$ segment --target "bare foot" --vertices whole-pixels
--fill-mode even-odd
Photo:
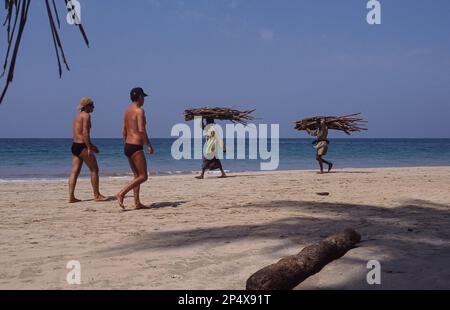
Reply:
[[[222,174],[222,175],[217,178],[225,178],[228,176],[226,174]]]
[[[201,176],[197,176],[194,178],[199,179],[203,179],[205,177]]]
[[[330,172],[333,166],[333,165],[331,162],[328,168],[328,172]]]
[[[139,204],[135,206],[135,210],[143,209],[147,209],[147,207],[141,203],[139,203]]]
[[[124,210],[125,210],[125,207],[123,203],[124,199],[124,197],[120,194],[122,193],[116,193],[115,196],[118,202],[120,207]]]
[[[74,197],[73,197],[69,199],[68,203],[72,203],[71,204],[73,203],[77,203],[82,201]]]
[[[322,171],[318,172],[316,173],[318,174],[324,174],[324,172]]]
[[[100,194],[99,196],[98,194],[97,198],[96,196],[94,200],[96,201],[94,202],[104,202],[109,200],[109,197],[106,197]]]

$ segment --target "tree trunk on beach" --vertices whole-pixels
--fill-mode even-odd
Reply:
[[[341,232],[331,236],[316,244],[305,247],[302,251],[295,255],[289,256],[282,259],[276,263],[263,268],[256,272],[247,280],[246,287],[247,290],[287,290],[292,289],[298,285],[310,276],[320,271],[326,265],[332,261],[341,257],[348,251],[354,247],[361,240],[361,236],[355,231],[348,228]]]

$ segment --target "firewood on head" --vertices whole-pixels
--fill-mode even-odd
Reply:
[[[218,108],[220,107],[213,108],[203,107],[205,108],[190,109],[184,110],[184,115],[185,121],[190,121],[197,117],[208,118],[220,120],[228,120],[234,123],[240,123],[245,125],[249,121],[255,118],[249,114],[254,113],[255,109],[251,110],[241,111],[229,108]]]
[[[318,121],[324,119],[329,129],[343,131],[349,135],[353,132],[358,132],[362,131],[367,130],[361,123],[366,123],[368,120],[358,117],[361,113],[352,114],[343,116],[319,116],[306,118],[302,120],[295,122],[295,130],[305,130],[307,129],[314,130],[318,128]]]
[[[276,263],[263,268],[256,272],[247,280],[246,287],[247,290],[288,290],[294,288],[310,276],[317,273],[326,265],[332,261],[342,257],[348,251],[361,241],[361,236],[355,231],[349,228],[341,232],[331,236],[316,244],[312,245],[306,247],[297,254],[282,259]]]

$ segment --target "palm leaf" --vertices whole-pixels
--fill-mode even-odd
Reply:
[[[2,103],[6,94],[10,84],[13,80],[15,67],[21,42],[27,21],[31,0],[5,0],[5,6],[6,16],[3,25],[6,29],[6,39],[7,43],[5,56],[3,62],[3,70],[0,78],[5,78],[6,80],[0,96],[0,104]],[[61,26],[56,4],[54,0],[52,0],[52,5],[50,5],[49,0],[45,0],[45,6],[49,21],[52,38],[57,60],[58,71],[60,78],[62,75],[62,63],[64,63],[66,70],[70,71],[58,30]],[[81,24],[75,24],[79,29],[85,43],[89,48],[89,42],[85,30]],[[69,6],[69,0],[63,0],[69,12],[75,14]]]

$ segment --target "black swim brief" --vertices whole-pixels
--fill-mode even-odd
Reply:
[[[71,150],[72,154],[78,157],[85,148],[87,148],[86,144],[84,143],[75,143],[75,141],[72,145]]]
[[[135,153],[143,150],[143,145],[130,144],[126,143],[124,149],[124,153],[129,159]]]

